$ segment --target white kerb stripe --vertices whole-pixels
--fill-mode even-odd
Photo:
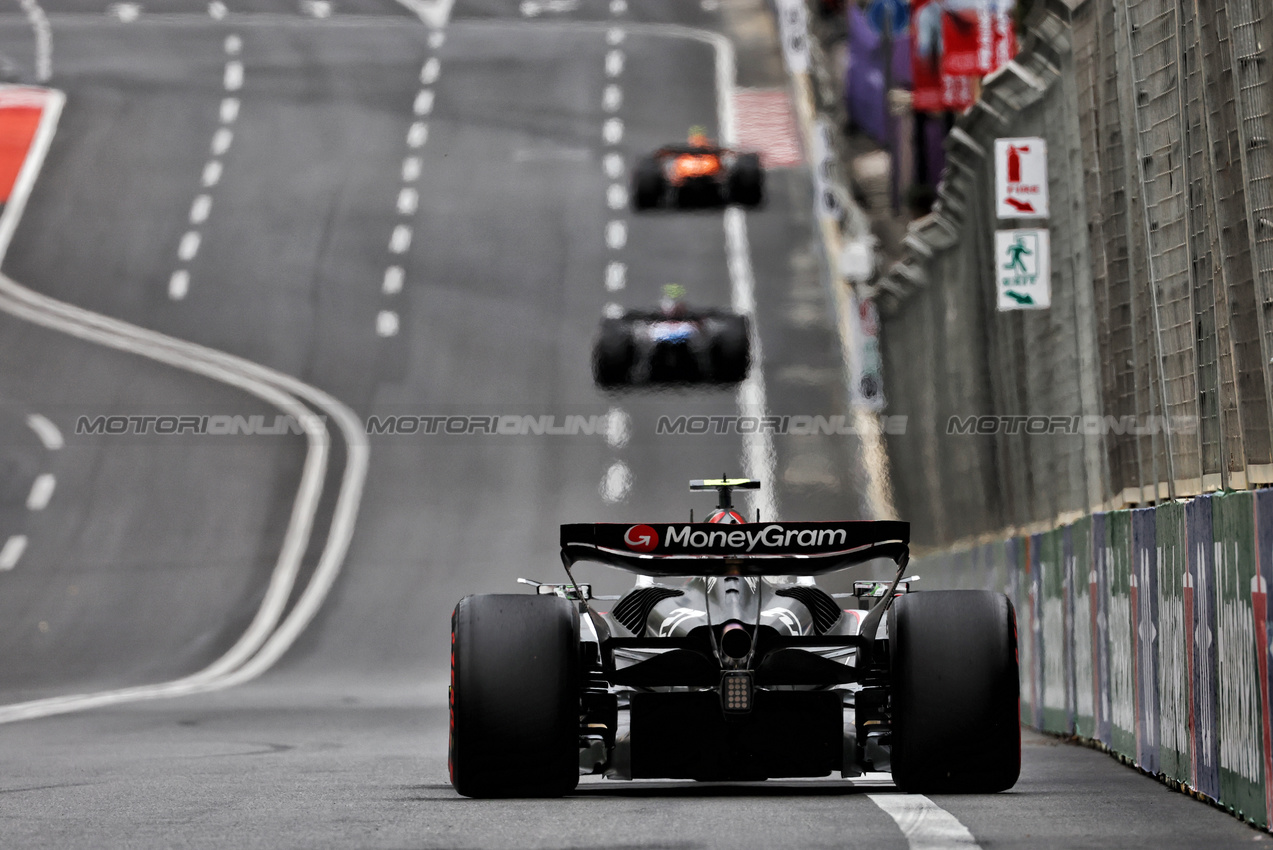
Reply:
[[[922,795],[902,794],[872,794],[867,797],[893,818],[907,839],[910,850],[979,850],[979,846],[969,830],[951,814]]]

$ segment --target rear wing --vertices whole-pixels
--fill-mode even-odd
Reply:
[[[679,523],[657,524],[565,524],[561,526],[561,554],[567,569],[577,562],[590,561],[650,576],[744,576],[821,575],[883,557],[902,565],[908,556],[909,523],[900,521],[866,522],[772,522],[748,524]]]

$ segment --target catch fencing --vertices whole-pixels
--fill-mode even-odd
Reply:
[[[1273,6],[1262,0],[1039,0],[1027,18],[1019,57],[986,80],[977,104],[958,119],[947,141],[947,165],[933,213],[912,224],[901,261],[860,292],[874,299],[883,317],[882,356],[889,413],[907,415],[907,433],[887,437],[895,511],[912,522],[917,543],[930,546],[1054,526],[1091,513],[1273,483],[1273,370],[1273,52]],[[1046,139],[1052,213],[1044,225],[1050,231],[1051,303],[1047,310],[997,310],[995,230],[1014,226],[995,217],[994,140],[1008,136]]]

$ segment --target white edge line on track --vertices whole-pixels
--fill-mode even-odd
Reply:
[[[52,75],[52,37],[49,19],[37,0],[20,0],[20,4],[26,15],[35,34],[36,70],[37,81],[42,83],[48,81]]]
[[[979,850],[980,846],[971,833],[958,819],[923,795],[900,794],[868,794],[868,798],[893,819],[908,840],[909,850]]]
[[[14,569],[26,548],[28,541],[27,536],[18,534],[10,536],[0,548],[0,571],[8,571]]]
[[[258,676],[282,656],[316,614],[339,573],[351,539],[367,471],[369,449],[361,421],[348,408],[329,395],[294,378],[234,356],[121,322],[36,293],[0,273],[0,308],[14,316],[75,337],[153,359],[240,388],[297,417],[304,427],[309,447],[283,545],[261,605],[248,629],[226,653],[202,670],[174,681],[100,692],[64,696],[0,706],[1,723],[138,700],[180,696],[228,687]],[[336,421],[347,444],[346,463],[325,546],[311,578],[287,616],[282,617],[311,534],[327,466],[331,438],[323,421],[298,400],[298,395],[328,413]],[[0,263],[4,256],[49,147],[66,96],[60,91],[50,91],[42,119],[0,220]]]

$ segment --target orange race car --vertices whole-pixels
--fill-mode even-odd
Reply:
[[[750,207],[758,206],[764,199],[764,171],[758,154],[739,152],[718,146],[698,127],[691,129],[687,143],[663,147],[638,162],[632,178],[632,202],[636,211],[661,207],[704,207],[735,203]]]

